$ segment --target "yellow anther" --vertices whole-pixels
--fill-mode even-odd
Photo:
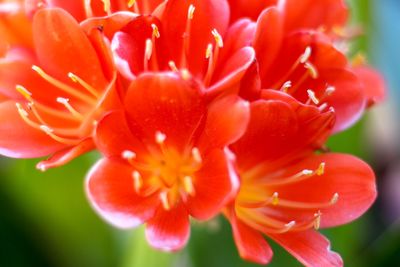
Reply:
[[[316,174],[319,176],[323,175],[325,171],[325,164],[326,166],[325,162],[324,162],[320,163],[320,164],[317,170],[316,169]]]
[[[159,131],[158,130],[155,134],[155,140],[157,144],[163,144],[165,141],[167,137],[165,134]]]
[[[188,9],[188,13],[187,18],[190,20],[192,20],[194,15],[195,10],[195,6],[192,4],[191,4]]]
[[[185,192],[187,192],[190,196],[194,196],[195,195],[195,191],[193,181],[191,176],[185,176],[183,179],[183,184]]]
[[[311,56],[312,50],[310,46],[307,46],[303,54],[301,55],[299,61],[300,59],[300,63],[304,64],[305,63],[309,60],[310,56]]]
[[[310,89],[308,89],[307,92],[309,99],[316,105],[318,105],[320,102],[318,98],[316,96],[314,91]]]
[[[159,196],[161,203],[162,204],[164,209],[168,211],[171,208],[168,197],[168,192],[166,191],[164,191],[160,193]]]
[[[199,150],[197,147],[194,147],[191,152],[192,152],[192,156],[195,161],[195,162],[200,163],[202,162],[202,158]]]
[[[206,59],[209,59],[211,56],[213,52],[213,46],[212,44],[208,44],[206,51],[206,56],[205,54]]]
[[[141,174],[137,171],[134,171],[132,174],[133,179],[134,183],[134,188],[137,193],[139,193],[141,189],[143,186],[143,182]]]
[[[290,81],[286,81],[282,86],[280,90],[286,93],[288,92],[288,89],[292,87],[292,82]]]
[[[332,196],[332,198],[330,202],[332,204],[336,204],[339,199],[339,195],[340,194],[336,193]]]
[[[111,5],[110,0],[101,0],[103,2],[104,8],[104,10],[108,15],[111,11]]]
[[[276,206],[277,205],[279,204],[279,196],[278,192],[275,192],[272,196],[272,205]]]
[[[315,219],[314,220],[313,225],[314,223],[314,227],[317,231],[320,227],[321,223],[321,216],[322,214],[319,210],[318,212],[314,214]]]
[[[32,93],[30,92],[24,87],[20,85],[17,85],[16,88],[17,91],[27,100],[31,102],[32,100]]]
[[[156,24],[151,24],[151,26],[153,30],[152,35],[157,38],[160,38],[160,34],[158,28]]]
[[[136,2],[136,0],[129,0],[127,6],[128,4],[128,8],[130,8],[134,6]]]
[[[214,28],[212,31],[213,32],[211,32],[215,39],[216,43],[219,48],[222,48],[224,44],[223,43],[223,39],[222,37],[217,30],[217,29]]]
[[[174,61],[169,61],[168,64],[171,70],[177,72],[179,71]]]
[[[310,74],[313,79],[317,79],[319,74],[318,75],[318,70],[316,68],[312,63],[308,62],[306,62],[304,66],[308,70]]]

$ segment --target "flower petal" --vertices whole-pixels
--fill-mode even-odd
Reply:
[[[231,21],[234,21],[240,18],[248,17],[252,19],[253,20],[257,20],[258,17],[263,10],[271,6],[275,5],[278,1],[279,0],[229,0],[229,2],[231,9]]]
[[[375,176],[369,165],[357,158],[350,155],[329,153],[309,157],[297,163],[290,165],[282,175],[282,177],[288,177],[305,169],[312,170],[317,170],[321,163],[325,163],[324,172],[320,175],[315,175],[303,180],[282,185],[270,186],[271,192],[278,192],[280,198],[294,202],[309,203],[315,203],[313,208],[302,207],[300,204],[296,209],[278,205],[272,208],[274,216],[278,216],[282,221],[293,221],[312,220],[315,213],[319,210],[322,214],[320,223],[321,227],[332,227],[348,223],[356,219],[366,212],[375,200],[377,195],[375,181]],[[337,199],[332,203],[331,200],[337,195]],[[317,207],[319,202],[322,207]]]
[[[190,232],[189,217],[184,205],[180,204],[169,211],[166,211],[160,206],[157,210],[153,218],[149,220],[146,226],[146,235],[147,239],[151,246],[155,248],[160,249],[166,251],[176,251],[181,249],[187,242],[189,238]]]
[[[305,0],[300,1],[294,0],[280,0],[278,5],[285,15],[285,25],[286,31],[292,31],[297,29],[306,28],[318,29],[323,27],[328,30],[330,30],[335,27],[341,27],[346,24],[349,14],[347,6],[344,0],[319,0],[321,1]]]
[[[221,36],[224,36],[228,26],[229,18],[229,7],[226,0],[212,1],[214,0],[169,0],[166,7],[162,20],[163,30],[169,45],[168,49],[171,54],[171,59],[177,64],[178,68],[182,68],[187,67],[193,75],[199,78],[203,75],[203,70],[206,64],[205,52],[209,43],[215,44],[215,39],[212,33],[213,28],[217,30]],[[191,3],[195,8],[192,21],[188,21],[188,11]],[[182,53],[185,49],[184,44],[186,37],[189,43],[188,51]],[[187,23],[190,23],[190,33],[185,33]],[[186,59],[188,66],[180,63]],[[182,58],[185,53],[187,58]]]
[[[124,150],[128,150],[132,151],[136,153],[142,153],[145,149],[142,143],[131,133],[129,128],[127,124],[124,112],[120,111],[115,111],[109,113],[102,118],[98,124],[96,128],[96,132],[94,136],[94,139],[98,149],[106,156],[121,156]]]
[[[250,106],[248,102],[243,100],[236,96],[228,96],[214,101],[209,107],[204,130],[200,137],[198,145],[202,151],[212,148],[221,148],[236,141],[244,134],[250,118]]]
[[[52,8],[39,10],[36,14],[33,20],[33,29],[34,41],[38,58],[44,69],[49,71],[59,79],[65,79],[70,71],[77,75],[82,79],[93,87],[101,91],[106,87],[107,82],[104,77],[102,70],[101,65],[95,50],[84,32],[74,18],[65,11],[57,8],[53,9]]]
[[[158,198],[153,196],[144,198],[137,195],[134,189],[132,174],[133,170],[130,165],[119,160],[103,158],[95,164],[87,175],[86,186],[86,191],[90,202],[99,215],[114,226],[121,228],[130,228],[138,226],[152,217],[159,202]]]
[[[232,155],[230,151],[214,150],[206,155],[201,169],[197,172],[195,174],[193,178],[195,191],[195,195],[193,197],[189,196],[186,204],[189,212],[195,218],[202,220],[206,220],[214,216],[220,212],[222,207],[234,198],[239,187],[239,180],[235,171],[232,165]]]
[[[364,89],[364,93],[367,98],[367,105],[370,106],[381,102],[384,100],[386,93],[386,85],[384,79],[379,72],[369,67],[365,66],[360,66],[352,69],[361,81],[363,85]]]
[[[273,256],[273,252],[270,246],[261,233],[248,226],[239,220],[236,216],[233,209],[229,211],[229,220],[231,224],[234,238],[237,248],[241,257],[242,258],[249,261],[260,264],[266,264],[270,262]]]
[[[129,126],[132,132],[144,142],[155,143],[154,136],[158,131],[166,135],[166,145],[171,145],[177,149],[184,149],[192,139],[203,118],[206,113],[204,101],[203,101],[201,88],[191,80],[185,80],[175,73],[148,73],[140,76],[132,82],[125,99],[125,107],[127,111]]]
[[[64,148],[65,145],[57,142],[52,139],[42,131],[33,128],[23,121],[18,112],[14,101],[7,101],[0,104],[0,154],[8,157],[23,158],[34,158],[48,155]]]
[[[285,234],[268,234],[268,236],[278,243],[297,259],[306,266],[343,266],[343,262],[339,254],[330,250],[330,242],[321,234],[312,230],[308,231],[300,232],[292,232]]]

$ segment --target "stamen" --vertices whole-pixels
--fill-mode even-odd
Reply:
[[[195,6],[192,4],[191,4],[188,9],[188,14],[187,16],[188,20],[192,20],[194,15],[195,10]]]
[[[286,224],[285,223],[285,228],[287,228],[287,232],[288,231],[293,228],[296,224],[296,222],[294,221],[292,221],[290,222]]]
[[[16,103],[17,111],[19,112],[20,116],[24,117],[28,117],[29,115],[25,109],[23,108],[22,107],[20,103]]]
[[[168,211],[171,208],[168,197],[168,192],[166,191],[162,191],[159,195],[159,197],[164,209]]]
[[[319,210],[318,212],[314,214],[315,219],[314,220],[314,226],[315,230],[319,230],[321,223],[321,218],[322,214]]]
[[[272,195],[272,199],[271,201],[272,205],[276,206],[277,205],[279,204],[279,196],[278,192],[276,192]]]
[[[336,204],[338,202],[339,198],[339,194],[337,193],[335,193],[332,198],[330,202],[331,202],[332,205]]]
[[[332,95],[335,91],[337,89],[333,86],[328,86],[326,90],[325,91],[325,95],[328,96]]]
[[[32,102],[32,93],[27,90],[26,88],[20,85],[18,85],[17,84],[16,89],[24,98],[30,102]]]
[[[174,61],[169,61],[168,64],[171,70],[175,72],[179,72],[179,71]]]
[[[186,69],[182,69],[180,72],[183,79],[187,81],[191,78],[191,76],[190,72]]]
[[[48,135],[56,141],[60,143],[62,143],[68,145],[75,145],[81,140],[77,140],[65,138],[59,136],[54,133],[54,130],[46,125],[40,125],[39,128]]]
[[[100,0],[103,2],[104,8],[104,12],[106,12],[109,16],[111,12],[111,5],[110,0]]]
[[[192,156],[193,158],[196,163],[200,163],[202,162],[202,158],[199,150],[197,147],[194,147],[191,152],[192,152]]]
[[[318,108],[320,112],[323,112],[328,106],[328,104],[326,103],[322,103],[324,104],[321,104]]]
[[[309,89],[308,88],[307,92],[309,99],[309,101],[306,102],[306,104],[311,104],[310,103],[310,99],[315,105],[318,105],[320,102],[318,98],[316,96],[315,92],[313,90]]]
[[[190,196],[194,196],[195,195],[195,191],[192,178],[191,176],[185,176],[183,179],[183,184],[185,192],[187,192]]]
[[[208,44],[206,51],[206,56],[205,54],[206,59],[210,59],[210,58],[212,55],[213,50],[213,46],[210,42],[210,44]],[[212,61],[209,61],[209,65],[210,63]]]
[[[81,120],[85,119],[84,118],[84,116],[82,115],[75,109],[69,104],[69,99],[61,97],[57,97],[56,101],[61,104],[63,104],[72,115]]]
[[[91,7],[91,0],[84,0],[84,7],[86,15],[86,17],[90,18],[91,17],[93,16],[93,11]]]
[[[310,46],[307,46],[304,52],[300,57],[299,59],[300,63],[304,64],[305,63],[309,60],[310,56],[311,56],[312,50]]]
[[[153,43],[151,39],[146,39],[145,47],[144,64],[144,70],[148,71],[148,63],[152,55],[153,49]]]
[[[68,75],[69,78],[74,82],[79,84],[91,94],[95,97],[97,98],[101,97],[100,96],[96,90],[92,86],[87,83],[82,79],[78,76],[71,72],[69,72]]]
[[[155,134],[155,139],[156,143],[160,145],[164,143],[165,141],[167,136],[163,133],[159,131],[158,130]]]
[[[288,92],[288,89],[292,87],[292,82],[290,81],[286,81],[282,86],[280,90],[286,93]]]
[[[141,174],[137,171],[135,170],[132,174],[133,179],[134,183],[134,188],[136,193],[139,193],[143,186],[143,180]]]
[[[37,72],[40,76],[51,84],[57,87],[61,90],[69,94],[78,98],[87,103],[96,104],[96,101],[88,97],[87,95],[83,94],[74,88],[67,85],[44,72],[41,68],[33,64],[32,69],[36,72]]]
[[[215,39],[216,43],[219,48],[222,48],[224,44],[223,42],[223,38],[222,37],[217,30],[217,29],[214,28],[212,31],[213,32],[211,32]]]
[[[325,167],[326,163],[325,162],[321,162],[317,170],[316,169],[316,173],[318,176],[322,176],[323,175],[325,171]]]
[[[153,28],[152,36],[158,38],[160,38],[160,34],[158,28],[156,24],[151,24],[152,30]]]
[[[129,0],[127,6],[128,4],[128,8],[132,8],[136,3],[136,0]]]
[[[306,62],[304,65],[304,66],[308,71],[313,79],[317,79],[319,75],[318,72],[318,71],[315,66],[311,63],[310,62]]]

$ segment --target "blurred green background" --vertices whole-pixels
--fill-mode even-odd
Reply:
[[[0,159],[0,266],[9,267],[165,267],[236,267],[257,266],[245,262],[238,257],[232,238],[229,226],[222,217],[205,224],[193,223],[191,238],[188,246],[184,251],[174,254],[167,254],[155,251],[148,246],[144,240],[143,229],[124,231],[114,229],[103,222],[91,209],[84,194],[83,181],[86,172],[99,155],[93,153],[75,160],[72,164],[42,173],[35,169],[36,160],[18,160]],[[366,35],[355,42],[353,49],[364,51],[369,57],[374,65],[384,72],[390,89],[387,103],[367,114],[364,119],[351,129],[331,138],[328,145],[332,150],[354,154],[364,159],[373,166],[377,173],[380,196],[373,208],[359,220],[351,224],[323,232],[331,239],[333,249],[341,254],[347,266],[400,266],[400,171],[398,167],[400,160],[399,132],[398,127],[400,80],[400,0],[352,0],[353,25],[363,25]],[[274,245],[275,256],[270,266],[301,266],[289,254]]]

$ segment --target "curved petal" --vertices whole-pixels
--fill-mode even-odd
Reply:
[[[26,0],[24,4],[25,4],[25,10],[26,12],[29,16],[33,16],[38,10],[45,8],[61,8],[65,10],[75,18],[76,20],[81,21],[85,19],[86,15],[84,7],[84,1],[82,0],[76,1],[54,0],[45,0],[47,1],[39,0]]]
[[[322,162],[324,165],[324,171],[319,175],[314,175],[302,180],[280,185],[270,186],[271,192],[278,192],[280,198],[293,202],[308,203],[312,205],[297,205],[294,203],[289,207],[282,204],[272,208],[271,212],[285,222],[294,220],[298,222],[305,220],[312,221],[316,212],[320,211],[322,215],[320,223],[321,227],[331,227],[348,223],[356,219],[363,214],[372,204],[376,198],[377,193],[375,182],[375,176],[371,168],[366,163],[350,155],[329,153],[320,155],[311,156],[295,164],[291,164],[280,177],[288,177],[305,169],[312,170],[317,170]]]
[[[330,30],[335,27],[341,27],[345,25],[347,21],[349,13],[347,6],[344,0],[319,0],[321,1],[305,0],[300,1],[294,0],[279,0],[278,5],[285,15],[285,25],[286,31],[292,31],[297,29],[306,28],[318,29],[323,27],[324,29]]]
[[[231,224],[235,243],[241,257],[246,260],[259,264],[267,264],[272,260],[273,252],[270,246],[261,233],[248,226],[239,220],[236,216],[233,209],[229,212],[229,220]]]
[[[227,150],[214,150],[205,156],[204,162],[201,169],[193,175],[194,182],[195,194],[192,198],[189,196],[186,204],[189,212],[195,218],[202,220],[206,220],[218,214],[224,205],[225,205],[235,197],[239,188],[239,180],[235,171],[232,165],[232,159],[233,155]]]
[[[95,147],[95,146],[92,139],[88,138],[77,145],[72,147],[67,148],[61,151],[57,152],[48,159],[40,162],[36,165],[36,168],[42,171],[46,171],[50,168],[57,167],[65,164],[69,162],[79,156],[96,148]]]
[[[164,31],[169,47],[167,48],[171,56],[170,60],[172,60],[177,64],[178,68],[182,68],[187,67],[194,76],[201,78],[206,64],[206,59],[205,55],[207,47],[209,43],[215,44],[215,39],[212,33],[213,29],[217,30],[221,36],[224,36],[228,26],[229,18],[229,7],[226,0],[215,1],[211,0],[169,0],[166,6],[162,19],[162,23]],[[190,4],[194,6],[195,10],[193,14],[193,19],[188,20],[188,12]],[[190,32],[186,32],[188,22],[190,25]]]
[[[229,2],[231,9],[231,21],[236,21],[236,20],[241,18],[248,17],[252,19],[253,20],[257,20],[258,17],[261,12],[265,9],[276,4],[279,0],[229,0]]]
[[[248,102],[243,100],[236,96],[228,96],[214,101],[208,108],[208,113],[204,130],[201,135],[198,144],[202,151],[204,151],[210,148],[221,148],[238,140],[245,132],[250,118],[250,106]]]
[[[269,234],[268,236],[278,243],[303,264],[306,266],[327,266],[332,267],[336,266],[339,267],[343,266],[343,262],[339,254],[330,250],[330,242],[321,234],[312,230],[308,231],[294,233],[292,232],[285,234]]]
[[[203,94],[194,81],[184,79],[175,73],[148,73],[140,76],[132,82],[125,99],[125,107],[127,111],[129,128],[144,142],[149,142],[154,144],[156,132],[160,132],[166,135],[166,146],[170,145],[181,151],[185,148],[192,139],[201,122],[203,117],[206,113],[205,105],[202,96]]]
[[[152,217],[159,202],[158,198],[151,196],[144,198],[137,195],[134,189],[132,177],[133,168],[128,164],[116,159],[111,159],[104,158],[97,162],[92,168],[88,174],[86,179],[86,191],[90,202],[99,215],[114,226],[121,228],[130,228],[138,226]]]
[[[65,79],[70,71],[77,75],[87,83],[97,90],[101,91],[106,87],[107,82],[102,71],[101,64],[95,50],[84,32],[74,18],[65,11],[57,8],[43,9],[37,12],[33,20],[33,29],[34,41],[38,58],[44,69],[49,71],[54,75],[60,79]]]
[[[269,8],[262,12],[257,21],[257,26],[254,38],[254,43],[253,45],[256,52],[256,56],[258,61],[260,65],[260,73],[261,77],[268,75],[267,71],[271,66],[271,65],[278,55],[279,50],[283,41],[283,19],[281,13],[275,8]]]
[[[51,138],[42,131],[29,126],[19,115],[14,101],[7,101],[0,104],[0,154],[8,157],[23,158],[34,158],[48,155],[66,147],[66,145],[57,142]]]
[[[355,67],[352,71],[354,71],[356,75],[360,80],[363,84],[364,92],[367,98],[367,103],[368,107],[383,101],[386,95],[386,85],[384,79],[379,72],[369,67],[365,66]]]
[[[300,157],[305,154],[309,154],[321,145],[329,134],[333,126],[334,118],[332,112],[321,113],[317,108],[311,106],[303,105],[291,97],[282,93],[271,91],[263,93],[265,98],[269,97],[269,100],[259,100],[252,103],[250,121],[246,132],[241,139],[231,146],[233,150],[237,155],[238,166],[242,170],[248,170],[248,169],[265,162],[275,162],[268,167],[277,167],[280,160],[283,165],[291,159]]]
[[[146,227],[146,235],[147,239],[151,246],[155,248],[160,249],[166,251],[176,251],[181,249],[187,242],[189,238],[190,232],[189,217],[186,209],[183,204],[180,204],[169,211],[166,211],[160,206],[157,210],[153,218],[148,221]]]
[[[126,121],[125,115],[123,111],[115,111],[109,113],[103,117],[97,125],[95,134],[94,139],[98,149],[106,156],[121,156],[124,150],[128,150],[141,154],[145,149],[142,143],[131,133]]]

